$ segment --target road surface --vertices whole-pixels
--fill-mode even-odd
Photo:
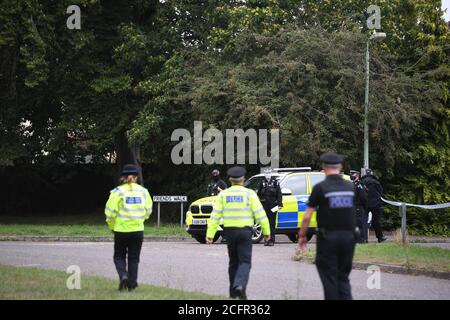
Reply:
[[[227,257],[226,244],[203,245],[193,242],[145,242],[142,249],[139,282],[191,291],[197,291],[228,296]],[[294,253],[295,245],[291,243],[282,243],[272,247],[265,247],[260,244],[253,246],[253,263],[250,280],[247,292],[250,299],[323,299],[323,292],[315,266],[310,264],[296,262],[291,259]],[[71,265],[78,265],[81,269],[82,275],[98,275],[116,279],[117,275],[112,261],[113,243],[76,243],[0,242],[0,265],[28,266],[65,271]],[[370,275],[360,270],[353,270],[351,274],[352,293],[355,299],[450,299],[450,281],[419,276],[415,276],[381,273],[381,288],[368,290],[367,281]]]

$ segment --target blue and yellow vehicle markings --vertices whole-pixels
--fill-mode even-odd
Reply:
[[[301,227],[301,221],[303,220],[303,216],[306,210],[307,206],[309,195],[299,195],[295,196],[283,196],[283,208],[278,212],[276,222],[276,227],[282,229],[293,228],[297,228]],[[315,214],[313,214],[311,225],[312,227],[316,226],[316,221]]]

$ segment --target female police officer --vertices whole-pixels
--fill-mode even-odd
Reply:
[[[114,263],[118,272],[120,281],[119,286],[119,291],[127,289],[132,292],[137,286],[137,279],[139,259],[143,240],[144,221],[147,220],[152,212],[152,200],[147,189],[137,184],[138,168],[133,165],[125,165],[122,170],[121,185],[111,191],[105,209],[106,221],[114,236]],[[128,272],[126,260],[128,252]]]

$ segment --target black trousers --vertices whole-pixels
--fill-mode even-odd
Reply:
[[[276,204],[266,203],[264,203],[263,206],[269,221],[270,227],[270,237],[271,237],[270,241],[275,242],[276,234],[276,218],[277,212],[272,212],[271,209],[276,206]]]
[[[128,287],[133,288],[137,287],[138,267],[143,239],[143,234],[142,230],[137,232],[114,232],[114,263],[120,279],[124,276],[128,276]],[[127,259],[128,261],[128,270],[127,267]]]
[[[359,227],[360,235],[358,241],[361,243],[367,243],[368,241],[368,225],[367,220],[368,222],[368,216],[367,211],[363,209],[365,208],[359,207],[357,208],[356,209],[356,218],[358,229]]]
[[[321,229],[317,236],[317,242],[316,265],[324,290],[324,296],[326,300],[352,300],[350,281],[349,283],[349,275],[351,271],[355,244],[355,234],[351,231],[332,231]]]
[[[378,207],[369,208],[369,210],[372,214],[372,225],[375,232],[376,236],[378,239],[382,239],[383,237],[383,235],[381,223],[381,217],[383,210],[384,209],[380,206]]]
[[[234,298],[238,296],[235,291],[235,288],[239,286],[246,290],[249,279],[249,275],[251,267],[252,249],[252,230],[245,228],[225,228],[224,231],[227,241],[227,245],[229,258],[229,270],[228,268],[230,286],[229,289],[230,297]]]

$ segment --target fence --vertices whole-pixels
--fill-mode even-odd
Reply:
[[[412,204],[404,202],[398,202],[389,200],[382,198],[381,198],[383,202],[384,202],[391,205],[399,207],[399,210],[401,218],[402,243],[405,244],[406,242],[406,226],[407,222],[406,213],[407,209],[405,209],[409,206],[412,207],[416,207],[429,210],[440,209],[446,208],[450,207],[450,202],[445,203],[441,204],[429,205],[424,205]]]

